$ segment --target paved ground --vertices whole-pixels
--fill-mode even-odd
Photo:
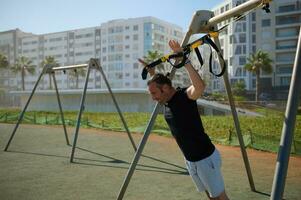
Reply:
[[[15,125],[0,124],[0,200],[7,200],[92,200],[96,199],[103,200],[112,200],[116,198],[134,153],[126,134],[90,129],[80,129],[74,164],[69,163],[71,148],[65,144],[62,126],[54,126],[20,125],[7,153],[3,151],[7,141]],[[185,169],[182,156],[173,139],[159,136],[151,135],[143,152],[145,156],[141,159],[127,190],[124,199],[129,200],[191,200],[206,199],[204,195],[197,193],[192,182]],[[223,156],[223,170],[227,192],[232,199],[255,200],[266,200],[270,198],[266,194],[270,193],[274,172],[276,154],[252,150],[248,150],[248,153],[256,187],[259,193],[251,192],[241,156],[239,147],[217,146]],[[290,157],[289,169],[284,197],[289,200],[301,200],[301,157]],[[134,138],[137,142],[141,139],[141,134],[134,134]],[[74,128],[68,128],[68,132],[72,135]]]

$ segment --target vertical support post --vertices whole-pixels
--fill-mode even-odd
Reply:
[[[131,164],[129,168],[126,176],[124,180],[118,195],[117,200],[122,200],[127,188],[131,178],[135,170],[142,153],[142,152],[147,141],[148,137],[150,134],[156,118],[158,114],[160,106],[161,105],[157,103],[153,111],[149,122],[142,138],[140,142],[137,150],[135,154]],[[187,44],[191,35],[191,32],[187,32],[182,42],[181,46],[183,46]],[[176,70],[177,69],[173,67],[171,72],[170,75],[170,79],[172,79],[175,73]]]
[[[225,86],[228,96],[229,102],[231,109],[232,114],[237,135],[240,145],[240,147],[246,170],[250,186],[252,191],[254,192],[256,191],[254,183],[250,166],[245,146],[241,132],[240,125],[237,112],[236,109],[233,96],[232,93],[227,70],[226,71],[223,75],[224,82]],[[220,45],[219,40],[218,38],[214,38],[214,41],[217,47],[220,49]],[[218,58],[221,65],[223,63],[220,57]]]
[[[100,72],[101,73],[104,80],[109,91],[114,103],[119,115],[122,122],[127,133],[131,143],[134,149],[135,152],[137,149],[137,148],[133,139],[127,125],[123,116],[113,93],[110,86],[108,81],[103,70],[101,66],[96,62],[98,66],[98,68]]]
[[[22,111],[20,115],[19,116],[17,123],[14,128],[14,129],[6,146],[4,150],[5,151],[7,151],[8,148],[16,132],[16,131],[24,116],[24,114],[30,102],[37,87],[40,81],[42,76],[44,73],[44,68],[43,70],[38,78],[38,79],[26,103],[25,106]]]
[[[301,93],[301,76],[300,78],[301,70],[301,31],[301,27],[300,27],[298,44],[295,59],[294,65],[289,92],[287,105],[286,107],[285,118],[283,124],[282,134],[278,154],[276,166],[272,188],[271,195],[271,200],[281,200],[283,196],[285,185],[289,160],[290,153],[294,130],[297,112],[300,93]]]
[[[65,136],[67,145],[70,145],[68,137],[65,123],[64,116],[62,108],[60,99],[58,89],[56,80],[55,75],[54,71],[53,73],[52,71],[52,75],[55,88],[57,99],[59,107],[61,118],[63,126]]]
[[[149,122],[142,138],[140,142],[130,166],[128,171],[121,188],[118,195],[117,200],[122,200],[127,188],[131,178],[135,170],[142,153],[145,145],[150,134],[153,126],[155,122],[155,120],[157,116],[159,111],[160,105],[157,103],[153,111]]]
[[[70,158],[70,162],[73,162],[75,150],[77,141],[78,135],[79,130],[81,121],[81,116],[84,109],[84,105],[86,96],[87,87],[89,79],[90,69],[90,64],[87,69],[86,77],[85,82],[84,88],[81,99],[80,108],[77,119],[76,129],[74,135],[74,139],[72,147],[71,157]]]

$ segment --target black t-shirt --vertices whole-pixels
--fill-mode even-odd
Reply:
[[[186,92],[186,88],[177,88],[176,92],[170,100],[169,100],[165,106],[164,113],[165,119],[169,126],[172,133],[184,155],[186,160],[195,162],[203,159],[211,155],[215,149],[215,148],[207,134],[205,133],[199,113],[197,108],[197,104],[195,100],[189,99]]]

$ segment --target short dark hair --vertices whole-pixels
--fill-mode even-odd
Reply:
[[[158,73],[154,75],[148,80],[147,85],[149,85],[154,82],[158,85],[163,86],[165,84],[166,84],[171,87],[172,86],[172,82],[171,81],[168,77],[160,73]]]

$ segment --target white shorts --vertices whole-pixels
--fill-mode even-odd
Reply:
[[[190,175],[192,178],[199,192],[207,191],[209,194],[211,198],[213,198],[217,197],[225,190],[224,183],[221,171],[221,157],[219,152],[216,148],[215,151],[208,157],[199,161],[194,162],[188,161],[186,159],[186,165]]]

